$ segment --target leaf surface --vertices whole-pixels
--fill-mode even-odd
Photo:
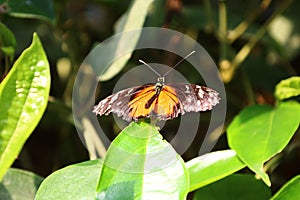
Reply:
[[[108,150],[107,154],[105,158],[98,187],[98,199],[145,199],[149,198],[166,199],[185,199],[188,191],[188,174],[183,161],[170,144],[163,140],[156,127],[143,122],[139,123],[132,123],[122,131],[112,143]]]
[[[50,88],[50,75],[49,64],[47,58],[37,34],[34,34],[31,46],[24,50],[20,57],[14,64],[12,68],[0,85],[0,109],[1,107],[0,117],[0,180],[18,155],[23,145],[39,122],[47,106]]]
[[[189,191],[192,191],[209,184],[227,176],[241,169],[245,166],[240,160],[237,156],[234,150],[223,150],[225,151],[220,151],[209,153],[191,160],[186,163],[190,178],[190,187]]]
[[[239,157],[248,167],[262,178],[266,184],[270,186],[271,184],[268,176],[263,169],[263,164],[272,157],[283,150],[288,143],[299,126],[300,118],[300,105],[296,102],[291,101],[289,102],[283,102],[274,108],[268,105],[257,105],[248,107],[241,111],[241,113],[236,116],[228,128],[227,132],[228,136],[228,141],[230,148],[234,149]]]

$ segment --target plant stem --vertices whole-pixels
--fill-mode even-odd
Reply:
[[[209,32],[213,32],[215,28],[215,26],[212,13],[211,5],[211,1],[209,0],[204,0],[205,10],[206,14],[207,22],[206,30]]]
[[[236,70],[240,65],[247,57],[251,51],[257,43],[264,35],[267,31],[270,24],[274,19],[289,7],[293,0],[285,0],[287,1],[282,1],[281,5],[279,7],[273,14],[265,23],[254,35],[247,44],[245,44],[242,48],[236,55],[232,61],[229,67],[223,68],[221,68],[221,72],[224,82],[230,82]]]
[[[248,104],[251,105],[255,104],[255,97],[254,92],[252,88],[251,83],[247,75],[243,69],[241,74],[242,78],[241,79],[244,86],[245,91],[247,96]]]
[[[220,43],[220,62],[227,59],[227,12],[226,7],[225,0],[219,0],[219,33],[218,35]]]
[[[259,6],[257,10],[256,10],[251,14],[243,21],[232,31],[228,33],[228,39],[229,43],[232,43],[243,34],[256,18],[265,11],[265,10],[270,4],[272,0],[263,0]]]

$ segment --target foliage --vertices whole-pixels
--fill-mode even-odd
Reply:
[[[296,102],[284,102],[279,104],[276,108],[266,105],[258,105],[247,107],[237,116],[235,118],[228,128],[228,138],[229,146],[236,151],[240,159],[252,170],[262,177],[265,183],[270,186],[271,184],[269,179],[263,168],[263,163],[284,149],[292,137],[299,125],[300,117],[300,105]]]
[[[43,178],[31,172],[30,172],[23,170],[12,168],[10,168],[7,172],[0,185],[0,197],[3,199],[17,199],[30,200],[35,198],[36,192],[43,180]]]
[[[0,163],[1,167],[0,172],[0,180],[18,155],[23,145],[40,120],[47,106],[50,87],[50,76],[48,60],[47,59],[38,37],[35,33],[32,44],[32,45],[24,51],[0,85],[0,105],[1,109],[0,118],[1,139],[0,144]]]
[[[234,174],[221,180],[216,182],[216,183],[203,188],[203,189],[196,191],[194,199],[196,200],[205,198],[206,199],[222,199],[226,200],[235,199],[237,196],[241,199],[269,199],[271,196],[271,192],[269,188],[265,186],[262,182],[256,179],[252,176],[248,174]]]
[[[191,199],[232,199],[236,197],[244,199],[297,199],[300,194],[299,181],[299,133],[300,112],[299,97],[300,83],[298,63],[300,45],[296,42],[300,29],[298,19],[300,2],[290,0],[279,2],[264,0],[259,3],[255,1],[246,1],[242,4],[233,2],[219,1],[215,4],[210,1],[203,2],[162,0],[152,1],[137,0],[117,1],[98,0],[94,1],[31,1],[1,0],[0,5],[0,54],[1,64],[0,107],[0,199],[59,199],[115,199],[120,197],[130,199],[185,199],[188,194]],[[78,139],[73,121],[71,107],[72,90],[75,77],[81,63],[93,46],[114,34],[145,26],[166,27],[182,32],[198,40],[218,63],[220,74],[225,83],[228,100],[227,125],[214,151],[198,157],[199,144],[196,140],[182,158],[164,138],[170,138],[178,121],[167,122],[164,129],[159,132],[156,126],[143,122],[132,123],[123,130],[119,130],[109,116],[101,118],[104,130],[108,133],[110,138],[115,138],[108,149],[104,158],[72,164],[88,158]],[[171,64],[176,61],[176,56],[151,50],[149,55],[141,51],[136,51],[109,65],[102,77],[100,99],[111,92],[114,85],[121,73],[130,69],[138,59],[147,55],[147,59]],[[187,68],[181,67],[177,70],[187,76],[192,83],[202,81]],[[107,54],[115,54],[119,46],[129,42],[120,40],[113,49],[108,49]],[[42,182],[42,178],[30,172],[8,167],[12,166],[25,168],[47,177]],[[204,128],[210,118],[206,112],[203,119]],[[139,38],[133,38],[130,42],[133,50]],[[26,49],[30,38],[33,33],[33,43]],[[97,153],[101,155],[105,154],[100,148]],[[51,95],[49,98],[50,86],[50,72],[51,76]],[[286,175],[287,166],[293,166]],[[16,55],[20,56],[11,67]],[[105,59],[105,55],[99,55],[99,59]],[[85,127],[89,133],[95,130]],[[93,149],[87,141],[87,149]],[[26,193],[19,194],[22,187]],[[204,130],[198,132],[199,138]],[[92,141],[100,140],[96,136]],[[82,88],[88,93],[89,88]],[[39,37],[41,38],[45,51],[42,46]],[[23,145],[31,134],[31,138]]]
[[[286,80],[282,80],[276,87],[276,91],[275,96],[280,100],[287,99],[294,96],[300,95],[300,84],[299,86],[300,81],[300,77],[292,77]]]

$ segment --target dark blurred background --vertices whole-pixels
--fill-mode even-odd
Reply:
[[[295,75],[299,75],[300,49],[300,1],[262,0],[247,0],[243,1],[235,0],[226,1],[208,0],[156,0],[150,7],[144,26],[161,27],[173,29],[183,33],[197,40],[211,56],[218,66],[225,82],[228,108],[227,115],[227,124],[245,106],[256,103],[262,103],[274,104],[275,100],[273,94],[275,85],[282,79]],[[32,33],[37,32],[41,39],[50,63],[52,80],[49,104],[41,121],[25,145],[21,153],[13,166],[28,170],[45,177],[54,171],[68,165],[89,159],[89,154],[81,142],[73,123],[71,103],[73,84],[76,73],[82,61],[94,46],[113,35],[117,20],[129,9],[132,1],[128,0],[66,0],[40,1],[52,16],[48,16],[51,20],[46,20],[35,17],[23,17],[10,14],[9,9],[1,0],[0,20],[12,31],[16,38],[17,44],[15,59],[31,43]],[[300,173],[299,133],[296,133],[290,144],[281,155],[270,172],[274,190],[295,175]],[[99,84],[97,101],[112,93],[114,85],[118,79],[136,63],[139,58],[146,58],[150,61],[173,65],[178,61],[179,57],[167,52],[161,52],[153,50],[146,53],[142,51],[136,51],[122,72],[110,80]],[[201,118],[200,124],[202,128],[190,148],[183,154],[185,161],[197,156],[209,121],[210,113],[205,113]],[[110,139],[114,139],[120,130],[115,124],[112,116],[101,118],[103,126]],[[236,57],[246,45],[250,45],[250,53],[237,63],[233,74],[228,75],[226,70],[229,64],[236,62]],[[167,140],[173,139],[172,133],[176,133],[180,119],[175,119],[166,123],[164,130],[169,130],[162,133]],[[188,66],[176,69],[189,78],[190,82],[201,83]],[[214,150],[228,148],[225,133],[220,138]],[[1,64],[5,62],[3,57],[0,53]],[[2,78],[5,71],[1,69],[0,74]]]

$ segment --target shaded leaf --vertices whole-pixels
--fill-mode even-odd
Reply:
[[[194,200],[216,200],[214,199],[230,200],[234,199],[251,200],[255,199],[258,200],[265,200],[271,198],[271,191],[262,181],[255,179],[253,175],[238,174],[234,174],[223,179],[202,188],[196,191],[194,198]]]
[[[16,46],[16,40],[13,34],[4,24],[0,22],[0,47],[2,51],[10,57],[13,58]]]
[[[281,100],[296,96],[300,95],[300,77],[292,77],[282,81],[276,85],[275,95],[277,99]]]
[[[31,18],[40,19],[53,22],[55,18],[55,12],[53,2],[52,0],[42,0],[44,1],[36,0],[8,0],[7,2],[8,10],[8,14],[16,17],[27,18]]]
[[[132,123],[122,131],[112,143],[108,150],[107,154],[104,161],[98,188],[98,199],[129,199],[145,199],[149,198],[166,199],[185,199],[188,191],[188,174],[183,161],[179,155],[175,151],[170,144],[163,140],[156,127],[143,122],[139,123]]]
[[[192,191],[209,184],[227,176],[241,169],[245,166],[239,159],[236,154],[234,150],[223,150],[225,151],[220,151],[209,153],[191,160],[186,163],[187,168],[189,173],[190,181],[190,187],[189,191]]]
[[[33,173],[23,170],[10,168],[7,172],[0,183],[0,199],[11,200],[16,200],[20,199],[25,200],[30,200],[34,199],[37,190],[39,186],[43,180],[43,178]]]
[[[96,193],[97,184],[99,179],[100,172],[102,165],[102,160],[92,160],[68,166],[53,173],[46,178],[42,183],[37,193],[35,198],[36,200],[53,199],[62,199],[66,200],[81,199],[95,199]]]
[[[50,75],[49,64],[41,43],[36,33],[33,36],[33,41],[30,47],[23,51],[23,52],[19,58],[14,64],[12,68],[0,85],[0,106],[1,110],[0,115],[0,176],[0,180],[18,155],[23,145],[38,123],[44,112],[48,101],[50,86]]]
[[[258,105],[247,107],[238,115],[234,119],[228,128],[227,132],[228,136],[228,142],[230,147],[235,150],[238,156],[250,169],[259,174],[267,185],[271,185],[268,175],[263,170],[263,163],[268,160],[276,154],[282,151],[292,137],[299,125],[300,119],[300,105],[296,102],[282,102],[276,108],[266,105]]]
[[[130,8],[119,20],[116,25],[116,33],[128,31],[137,29],[143,27],[144,22],[147,15],[149,6],[152,4],[153,0],[146,0],[148,1],[140,0],[134,0]],[[107,46],[109,46],[107,53],[113,55],[117,55],[125,49],[123,48],[134,50],[137,43],[141,34],[133,34],[129,42],[127,37],[122,37],[122,34],[118,40],[110,40]],[[101,81],[105,81],[110,79],[114,76],[121,71],[132,55],[132,51],[114,61],[112,64],[104,69],[105,71],[100,73],[99,80]],[[141,28],[140,33],[141,33],[142,29]]]
[[[281,188],[271,199],[274,200],[289,200],[296,199],[294,200],[300,199],[300,174],[292,179]]]

